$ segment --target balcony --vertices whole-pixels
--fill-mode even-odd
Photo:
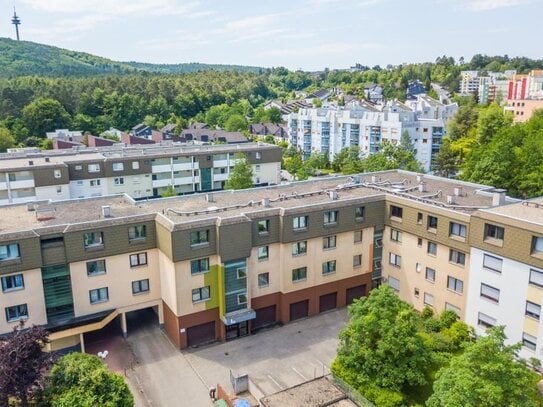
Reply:
[[[153,165],[152,168],[152,173],[159,173],[170,172],[172,171],[172,167],[170,164],[164,165]]]
[[[194,167],[193,164],[190,162],[186,163],[174,163],[173,168],[174,171],[184,171],[191,170],[194,168],[198,168],[198,162],[194,163]]]
[[[33,179],[27,179],[23,180],[18,180],[10,182],[10,188],[13,189],[17,189],[32,188],[36,185],[35,184]]]

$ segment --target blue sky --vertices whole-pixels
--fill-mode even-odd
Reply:
[[[0,37],[14,37],[14,29],[10,22],[14,4],[23,23],[20,28],[22,39],[90,53],[117,60],[163,63],[198,62],[266,66],[285,66],[291,69],[317,70],[325,68],[345,68],[357,62],[367,65],[431,61],[442,55],[470,58],[476,53],[543,58],[543,0],[238,0],[0,0]]]

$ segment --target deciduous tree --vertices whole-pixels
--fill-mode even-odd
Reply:
[[[230,173],[229,177],[225,184],[225,189],[245,189],[254,187],[252,166],[244,154],[236,154],[236,162],[233,169]]]

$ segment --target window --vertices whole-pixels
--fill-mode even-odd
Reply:
[[[260,288],[267,287],[269,284],[269,274],[267,271],[266,273],[262,273],[258,274],[258,287]]]
[[[247,271],[246,267],[241,267],[236,269],[236,276],[238,280],[247,278]]]
[[[323,249],[332,249],[336,247],[336,236],[334,235],[332,236],[328,236],[323,238]]]
[[[140,240],[142,240],[146,238],[146,225],[137,225],[135,226],[130,226],[128,229],[128,233],[129,241]]]
[[[360,221],[364,219],[365,215],[365,207],[363,206],[359,207],[356,207],[355,210],[355,219],[358,221]]]
[[[86,263],[87,273],[88,276],[92,276],[104,274],[106,273],[106,264],[104,259],[100,260],[90,261]]]
[[[140,168],[139,162],[137,161],[133,161],[132,164],[132,169],[135,170],[136,170]]]
[[[543,237],[532,236],[531,253],[533,254],[543,254]]]
[[[87,250],[87,248],[99,247],[103,246],[103,233],[101,232],[87,232],[89,233],[84,233],[83,237],[84,241],[84,246]]]
[[[7,292],[22,289],[24,288],[24,281],[23,274],[14,274],[16,275],[4,276],[1,278],[2,290],[3,292]]]
[[[267,220],[262,220],[258,221],[258,233],[261,234],[265,234],[269,233],[269,230],[270,222],[267,218]]]
[[[421,238],[417,238],[417,245],[418,247],[422,247],[423,241],[423,239]]]
[[[535,352],[537,343],[537,338],[524,332],[523,331],[522,341],[522,345],[527,348]]]
[[[358,231],[354,231],[354,243],[361,243],[362,241],[362,231],[360,230],[356,230]]]
[[[403,208],[397,206],[391,205],[390,208],[390,217],[393,217],[401,219],[403,216]]]
[[[113,172],[114,171],[123,171],[124,169],[124,164],[121,162],[114,162],[112,165]]]
[[[75,165],[74,168],[75,170],[80,171],[83,169],[82,165]]]
[[[529,283],[540,287],[543,287],[543,272],[534,269],[530,269],[530,274]]]
[[[496,326],[497,322],[497,320],[483,313],[479,312],[478,315],[478,326],[485,327],[483,328],[488,328]]]
[[[434,298],[432,294],[428,293],[425,292],[424,295],[424,301],[423,299],[424,304],[429,306],[433,307],[434,303]]]
[[[401,242],[402,240],[402,232],[398,230],[394,229],[391,229],[390,238],[393,241],[397,242]]]
[[[3,261],[16,259],[20,258],[19,244],[8,244],[6,245],[0,245],[0,261]]]
[[[28,318],[28,311],[27,304],[20,304],[14,306],[6,307],[5,310],[6,316],[6,320],[9,322],[17,321],[23,319]]]
[[[9,182],[15,182],[16,180],[16,174],[10,173],[8,175]]]
[[[117,177],[119,178],[114,178],[114,185],[120,186],[118,185],[124,185],[124,177]]]
[[[203,301],[210,299],[210,286],[204,286],[206,287],[197,288],[192,290],[192,301],[193,303]]]
[[[324,213],[324,225],[332,225],[337,224],[338,220],[338,211],[327,211],[325,212]]]
[[[267,260],[269,257],[269,247],[267,246],[263,246],[258,248],[258,260]]]
[[[418,262],[417,261],[415,268],[416,272],[419,273],[420,273],[422,268],[422,264]]]
[[[260,172],[261,168],[260,164],[256,164],[255,167],[255,172]]]
[[[418,288],[414,288],[414,296],[418,298],[420,294],[420,292]]]
[[[132,290],[133,294],[138,294],[142,293],[149,292],[150,288],[149,287],[149,279],[142,279],[144,280],[133,281],[132,284]]]
[[[62,192],[62,186],[56,186],[56,192],[57,194],[61,194]]]
[[[438,218],[434,216],[428,215],[427,220],[427,229],[432,230],[433,230],[437,229],[438,223]]]
[[[431,282],[435,282],[436,271],[434,269],[427,267],[426,266],[425,274],[425,278],[426,280]]]
[[[247,294],[245,293],[241,293],[237,295],[237,303],[238,305],[242,305],[247,304]]]
[[[484,254],[483,259],[483,267],[486,269],[501,273],[503,260],[500,258],[496,257],[486,254]]]
[[[93,304],[109,301],[108,287],[103,287],[105,288],[100,288],[91,290],[89,291],[90,303]]]
[[[400,290],[400,281],[397,279],[393,277],[389,277],[388,279],[388,283],[389,285],[394,291],[399,292]]]
[[[299,241],[301,242],[296,242],[292,244],[292,255],[295,256],[299,255],[306,254],[307,250],[307,242],[305,241]]]
[[[418,212],[417,215],[417,224],[422,224],[423,220],[423,214],[420,212]]]
[[[437,255],[437,243],[429,241],[428,240],[427,247],[427,253],[431,255]]]
[[[362,263],[362,255],[360,254],[353,256],[353,268],[356,268],[361,267]]]
[[[453,222],[450,222],[449,229],[449,233],[451,236],[455,236],[459,237],[464,238],[466,237],[467,231],[466,225],[461,224]]]
[[[100,165],[98,164],[88,164],[88,172],[99,172],[100,170]]]
[[[461,312],[460,308],[457,307],[451,304],[446,302],[445,305],[445,310],[449,310],[455,312],[456,314],[456,315],[460,316],[460,312]]]
[[[448,276],[447,284],[447,288],[457,293],[463,293],[463,281],[455,278],[451,276]]]
[[[62,174],[61,175],[61,170],[57,169],[56,168],[53,172],[54,178],[58,179],[61,178]]]
[[[450,249],[449,257],[449,261],[458,265],[465,265],[465,253],[452,249]]]
[[[209,230],[199,230],[201,231],[196,231],[190,232],[190,245],[192,246],[205,244],[209,243]]]
[[[199,259],[193,260],[191,262],[191,275],[208,272],[210,268],[209,267],[209,258],[201,258],[203,259]]]
[[[134,254],[130,255],[130,265],[131,267],[135,267],[145,265],[147,264],[147,254],[148,253],[144,252],[142,253]]]
[[[101,182],[100,179],[93,179],[95,180],[90,180],[89,184],[91,188],[92,187],[96,187],[100,186]]]
[[[535,303],[526,300],[526,304],[525,315],[538,320],[540,319],[541,306]]]
[[[299,216],[293,218],[293,229],[295,230],[306,229],[308,224],[308,216]]]
[[[292,270],[292,281],[294,282],[304,280],[307,278],[307,267],[301,267]]]
[[[322,263],[322,274],[324,275],[332,273],[335,273],[336,269],[336,261],[334,260],[330,261],[329,261]]]
[[[489,300],[493,302],[497,303],[499,302],[500,290],[498,289],[483,283],[481,283],[480,296]]]
[[[504,228],[491,224],[489,224],[485,223],[484,234],[484,240],[488,239],[503,240],[504,236]]]
[[[391,252],[389,254],[389,264],[390,264],[396,267],[400,267],[401,265],[401,256],[395,254]]]

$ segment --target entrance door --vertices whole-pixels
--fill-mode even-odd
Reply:
[[[361,285],[349,288],[346,291],[346,305],[349,305],[353,303],[354,299],[356,299],[365,296],[366,292],[366,285],[364,284],[365,285]]]
[[[187,344],[190,348],[190,346],[196,346],[211,342],[215,340],[215,323],[216,322],[212,321],[207,323],[187,328]]]
[[[337,292],[334,292],[329,294],[323,295],[319,297],[319,311],[320,313],[331,310],[336,308],[337,304]]]
[[[236,338],[248,335],[249,332],[248,327],[248,321],[246,321],[239,323],[226,326],[226,338],[227,340]]]
[[[309,304],[309,300],[305,300],[303,301],[302,301],[290,304],[290,321],[292,321],[303,318],[308,317]]]

